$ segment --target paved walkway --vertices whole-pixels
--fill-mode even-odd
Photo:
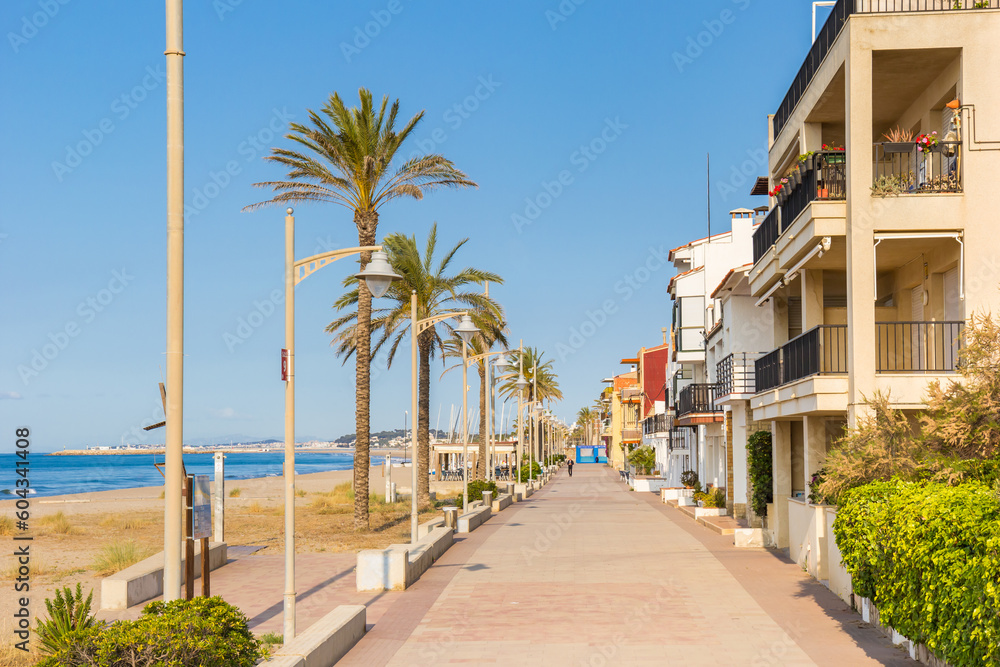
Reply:
[[[850,611],[839,599],[789,561],[768,550],[735,550],[731,536],[718,536],[651,495],[633,493],[603,466],[577,465],[573,479],[562,470],[556,480],[526,502],[505,510],[473,533],[461,539],[408,591],[380,600],[378,618],[369,617],[369,632],[340,665],[538,664],[547,665],[653,665],[692,664],[747,665],[838,665],[914,664]]]

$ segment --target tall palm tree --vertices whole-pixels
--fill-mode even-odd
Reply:
[[[525,401],[529,402],[533,400],[561,400],[563,396],[558,384],[557,377],[553,370],[553,360],[544,360],[544,353],[537,348],[527,347],[522,351],[512,351],[512,371],[501,381],[500,388],[501,393],[516,399],[518,394],[517,382],[518,378],[519,355],[524,376],[528,383],[525,392]],[[521,421],[524,416],[519,414],[518,419],[519,433],[523,433],[530,424],[530,420],[525,420],[523,426]]]
[[[320,202],[337,204],[352,210],[360,246],[375,245],[380,206],[402,196],[421,200],[424,194],[439,188],[477,186],[442,155],[430,154],[399,162],[400,148],[423,117],[424,111],[419,112],[397,131],[395,125],[399,107],[398,98],[387,111],[389,96],[384,96],[377,110],[369,90],[360,88],[360,106],[348,109],[335,91],[319,113],[309,110],[310,124],[292,123],[286,138],[298,144],[300,151],[276,148],[265,159],[287,168],[287,180],[256,183],[256,187],[271,188],[276,194],[269,200],[248,206],[245,210],[297,202]],[[369,484],[371,291],[362,282],[357,300],[356,353],[356,443],[354,465],[355,508],[354,521],[356,529],[369,527]],[[360,263],[362,271],[371,259],[371,253],[361,253]]]
[[[592,424],[597,418],[597,414],[591,407],[583,407],[578,411],[576,423],[584,429],[585,445],[589,446],[591,443],[591,432]]]
[[[469,346],[469,357],[489,352],[497,343],[506,346],[508,342],[506,338],[506,324],[503,320],[503,311],[499,311],[499,317],[491,310],[477,310],[470,313],[479,331],[473,338]],[[486,408],[488,381],[488,365],[492,359],[481,359],[476,362],[480,381],[479,388],[479,435],[477,464],[475,479],[485,479],[488,456],[486,444],[488,430]],[[459,359],[458,364],[445,371],[461,367],[462,342],[451,339],[445,343],[445,356]]]
[[[393,283],[386,296],[393,305],[373,311],[372,328],[380,334],[374,349],[375,353],[388,344],[387,364],[390,368],[401,343],[407,336],[411,310],[411,291],[416,291],[418,320],[445,313],[467,310],[489,312],[502,321],[502,310],[496,302],[478,291],[464,292],[460,290],[470,285],[483,285],[486,281],[503,282],[498,275],[475,268],[465,268],[449,276],[450,266],[457,252],[469,239],[460,240],[437,264],[434,257],[437,241],[437,223],[431,228],[422,256],[415,237],[394,233],[387,236],[383,242],[393,269],[402,279]],[[442,338],[435,325],[422,332],[418,338],[419,359],[417,432],[418,500],[423,505],[429,504],[429,409],[430,361],[437,351],[441,351],[448,336]],[[356,352],[355,340],[358,317],[355,312],[348,312],[329,325],[326,330],[334,335],[333,343],[337,348],[337,353],[347,358]],[[350,311],[358,300],[357,280],[351,277],[345,280],[345,286],[352,288],[335,302],[335,308]],[[445,329],[453,328],[444,322]]]

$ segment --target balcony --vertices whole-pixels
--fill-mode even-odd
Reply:
[[[667,433],[670,429],[670,422],[669,415],[664,413],[650,416],[643,420],[642,425],[644,435],[652,435],[658,433]]]
[[[642,437],[642,429],[637,426],[627,426],[622,428],[622,441],[628,443],[638,443]]]
[[[961,336],[965,322],[957,321],[935,322],[876,322],[876,369],[878,373],[904,373],[927,374],[955,373],[958,367]]]
[[[715,400],[717,385],[713,384],[689,384],[682,389],[678,395],[677,406],[678,424],[683,426],[714,421],[718,421],[715,414],[721,412],[720,408],[716,407]],[[708,417],[693,417],[693,415],[707,415]]]
[[[695,431],[691,429],[674,429],[669,432],[668,449],[672,452],[677,450],[684,451],[689,451],[692,449],[691,444],[696,437]]]
[[[847,325],[820,325],[794,338],[779,348],[755,360],[755,388],[758,393],[817,374],[847,374]]]
[[[960,141],[941,141],[928,150],[919,150],[916,142],[878,142],[873,145],[873,178],[872,193],[878,196],[933,193],[957,193],[962,191],[962,175],[959,166],[963,164]]]
[[[642,394],[642,390],[637,387],[633,388],[623,388],[621,391],[621,402],[626,403],[637,403],[641,400]]]
[[[846,153],[842,151],[821,151],[815,153],[794,168],[787,177],[788,181],[777,195],[779,205],[772,210],[754,233],[753,240],[753,253],[754,265],[758,262],[813,201],[846,201]]]
[[[774,136],[777,138],[843,29],[849,17],[857,14],[898,13],[951,10],[969,10],[1000,7],[1000,0],[837,0],[827,20],[824,24],[774,116],[773,121]]]
[[[756,372],[755,360],[762,355],[751,353],[735,353],[729,355],[717,364],[717,382],[716,400],[721,400],[731,395],[752,394],[756,392],[755,376]]]

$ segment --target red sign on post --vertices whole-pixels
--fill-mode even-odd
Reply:
[[[281,380],[287,382],[289,378],[288,367],[289,354],[287,349],[281,349]]]

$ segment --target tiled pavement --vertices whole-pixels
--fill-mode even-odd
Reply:
[[[563,470],[555,480],[528,501],[504,511],[454,545],[409,591],[384,595],[369,613],[369,632],[340,665],[536,664],[541,665],[662,665],[699,663],[721,665],[840,665],[913,664],[828,591],[787,559],[767,550],[735,550],[731,537],[715,534],[649,494],[632,493],[603,466],[578,465],[572,479]]]

